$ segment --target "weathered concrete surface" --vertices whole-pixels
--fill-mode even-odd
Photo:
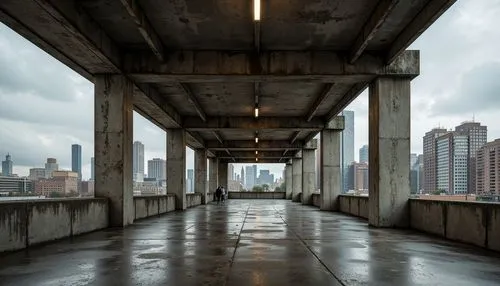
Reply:
[[[284,192],[229,192],[228,194],[228,198],[231,199],[285,199],[286,193]]]
[[[175,201],[177,210],[182,210],[186,209],[186,174],[185,176],[186,168],[186,134],[184,130],[180,129],[168,129],[167,134],[167,193],[176,194],[176,199]]]
[[[320,193],[313,193],[312,196],[313,206],[320,207],[321,205],[321,197]]]
[[[344,196],[340,195],[338,199],[339,203],[339,211],[343,213],[350,214],[350,197],[352,196]]]
[[[300,158],[293,158],[292,161],[292,201],[295,202],[299,202],[301,201],[298,195],[302,190],[302,159]]]
[[[194,167],[195,184],[194,188],[195,192],[201,194],[201,204],[205,204],[209,201],[207,197],[208,188],[207,181],[207,149],[196,149],[195,152],[195,169]]]
[[[73,236],[101,229],[108,227],[109,223],[108,219],[109,213],[109,201],[106,199],[86,199],[82,200],[75,200],[71,202],[72,214],[72,223],[71,221],[72,230],[71,232]]]
[[[8,250],[14,250],[24,248],[26,247],[27,239],[27,204],[23,202],[2,202],[0,205],[0,252]]]
[[[133,109],[133,84],[123,76],[117,75],[101,75],[95,77],[95,104],[94,109],[95,119],[95,196],[109,198],[109,226],[125,226],[133,222],[134,216],[132,181]]]
[[[187,208],[189,208],[201,205],[202,203],[202,194],[196,193],[190,193],[186,195],[187,201]]]
[[[488,248],[495,250],[500,252],[500,207],[491,207],[491,211],[489,213],[488,227],[487,231],[488,235],[487,239],[488,243]]]
[[[369,97],[369,180],[370,211],[369,222],[372,226],[382,227],[409,227],[409,212],[408,201],[410,193],[409,159],[410,151],[410,79],[381,77],[372,82],[370,86]]]
[[[479,246],[485,246],[487,235],[486,237],[487,226],[486,224],[487,220],[481,204],[473,203],[459,204],[447,204],[446,211],[446,237],[450,239],[473,244]]]
[[[160,201],[159,201],[162,196],[135,196],[134,198],[135,212],[135,219],[140,219],[153,216],[160,214]]]
[[[209,192],[214,193],[218,186],[218,159],[216,158],[209,158]]]
[[[303,149],[302,152],[302,204],[307,205],[312,205],[312,195],[315,191],[316,179],[316,175],[315,170],[316,166],[315,149]]]
[[[159,211],[160,214],[166,213],[171,211],[175,210],[175,195],[171,194],[167,194],[167,195],[158,197]]]
[[[341,134],[342,136],[341,130],[322,130],[320,141],[321,146],[320,159],[320,173],[321,207],[320,205],[321,210],[334,211],[339,210],[339,196],[342,192],[341,183],[340,152]],[[341,118],[337,118],[333,121],[342,121],[342,124],[336,124],[339,125],[343,125],[343,118],[342,116]]]
[[[441,201],[417,200],[410,200],[410,227],[416,229],[426,232],[441,236],[446,237],[446,220],[447,216],[446,209],[446,204]]]
[[[224,207],[211,204],[168,215],[145,219],[125,229],[115,228],[45,245],[25,251],[0,256],[0,280],[3,285],[165,285],[334,285],[497,285],[500,271],[500,254],[420,234],[414,231],[373,228],[367,226],[367,221],[333,212],[322,212],[315,208],[292,203],[285,200],[229,200]]]
[[[369,218],[369,198],[367,197],[360,197],[358,198],[359,202],[359,217],[361,217],[367,219]]]
[[[220,160],[219,159],[218,166],[218,182],[219,186],[223,186],[227,192],[228,188],[228,163],[224,161]]]
[[[80,199],[48,200],[13,202],[0,202],[0,252],[21,249],[33,245],[45,242],[105,228],[108,226],[108,199],[97,198],[93,199]]]
[[[292,168],[293,170],[292,164],[291,162],[287,163],[285,167],[285,183],[286,195],[286,199],[292,200],[293,182]]]
[[[363,218],[368,219],[369,213],[369,198],[365,196],[339,195],[339,204],[340,212]]]

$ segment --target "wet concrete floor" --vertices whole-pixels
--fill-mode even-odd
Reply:
[[[368,228],[367,221],[337,213],[322,212],[317,209],[282,200],[231,200],[224,206],[208,205],[138,221],[134,225],[124,229],[109,229],[36,247],[23,251],[0,255],[0,285],[238,285],[454,285],[500,285],[500,255],[478,248],[447,241],[410,231]]]

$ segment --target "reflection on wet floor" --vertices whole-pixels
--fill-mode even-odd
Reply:
[[[109,229],[9,254],[0,256],[0,285],[246,285],[500,285],[500,255],[492,252],[427,236],[411,231],[369,228],[366,221],[336,213],[322,212],[313,207],[307,207],[284,200],[231,200],[224,206],[208,205],[138,221],[134,225],[124,229]]]

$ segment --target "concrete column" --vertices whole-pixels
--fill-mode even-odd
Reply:
[[[195,193],[200,193],[202,196],[202,204],[206,204],[210,200],[207,196],[207,192],[208,188],[207,183],[207,149],[196,149],[195,152]]]
[[[218,159],[216,158],[210,158],[209,161],[209,192],[210,192],[214,193],[217,188],[218,184]],[[211,199],[210,197],[209,200],[213,200],[214,196],[213,194]]]
[[[293,158],[292,161],[292,201],[295,202],[300,202],[299,195],[302,191],[302,159],[300,158]]]
[[[322,130],[321,135],[320,174],[320,200],[321,202],[320,209],[327,211],[339,211],[339,196],[342,192],[341,168],[340,151],[341,137],[342,135],[341,130]]]
[[[285,171],[285,179],[286,195],[286,199],[291,200],[292,198],[293,183],[292,178],[292,165],[291,160],[290,162],[286,164]]]
[[[186,135],[184,130],[180,129],[167,129],[167,193],[175,194],[176,198],[176,210],[185,210],[187,206],[186,201]]]
[[[117,75],[100,75],[95,77],[95,144],[94,148],[95,158],[95,196],[109,198],[109,227],[119,227],[134,223],[135,211],[133,198],[132,162],[133,128],[133,84],[123,76]]]
[[[408,201],[410,193],[410,172],[409,168],[410,146],[410,80],[405,78],[396,78],[382,77],[373,81],[369,90],[369,224],[378,227],[407,227],[409,223],[409,214]]]
[[[218,166],[218,185],[219,185],[224,187],[227,192],[228,189],[228,164],[226,161],[220,160],[219,159]]]
[[[315,190],[315,182],[316,178],[315,169],[315,149],[303,149],[302,152],[302,204],[307,205],[312,205],[312,195]]]

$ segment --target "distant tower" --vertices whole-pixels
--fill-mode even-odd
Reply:
[[[348,171],[349,167],[354,161],[354,138],[355,134],[354,117],[354,111],[344,110],[346,111],[341,112],[345,119],[345,127],[343,133],[342,131],[341,151],[343,179],[343,191],[346,192],[348,191]]]
[[[5,161],[2,161],[2,176],[12,176],[13,172],[13,162],[12,162],[10,154],[7,154],[6,157]]]
[[[368,145],[363,145],[359,150],[359,163],[368,163]]]
[[[94,157],[91,157],[91,176],[90,180],[95,180],[95,161]]]
[[[58,171],[58,167],[57,160],[54,158],[47,158],[47,161],[45,165],[45,172],[46,178],[52,178],[52,174],[54,171]]]
[[[133,144],[133,177],[134,181],[142,182],[144,177],[144,146],[141,142],[137,141],[136,140]]]
[[[78,173],[79,178],[81,181],[82,177],[82,149],[81,145],[75,144],[73,144],[72,147],[72,171]]]

